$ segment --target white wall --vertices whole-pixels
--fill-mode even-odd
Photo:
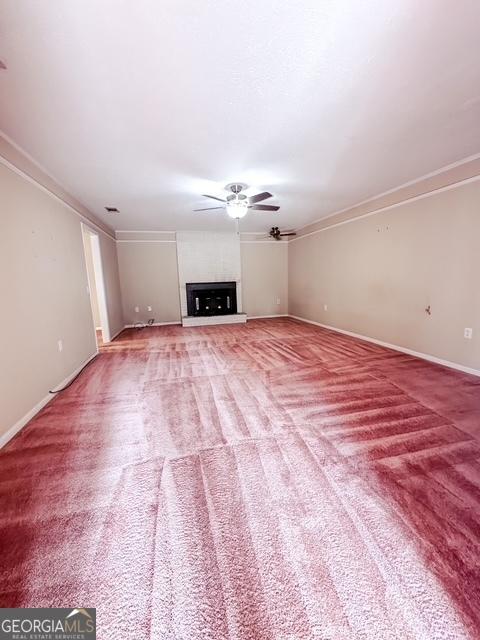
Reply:
[[[271,242],[242,242],[241,247],[242,280],[243,284],[243,307],[248,316],[276,315],[288,313],[288,243],[284,241],[273,241]]]
[[[156,322],[180,322],[180,303],[178,281],[176,246],[174,241],[143,240],[145,241],[120,242],[117,244],[123,305],[123,315],[125,324],[133,324],[137,322],[145,322],[150,318],[154,318]],[[137,305],[140,309],[139,313],[134,312]],[[148,306],[152,306],[152,313],[147,310]]]
[[[127,232],[119,234],[122,238],[118,243],[118,252],[125,323],[132,324],[137,321],[145,321],[150,317],[154,317],[156,322],[179,322],[181,318],[177,261],[177,249],[174,235],[170,236],[141,233]],[[286,242],[273,242],[241,242],[240,247],[243,311],[249,315],[272,315],[288,313],[288,247]],[[135,313],[134,306],[140,306],[140,314]],[[151,314],[147,311],[148,304],[154,308]],[[280,305],[275,304],[280,297]]]
[[[0,296],[3,311],[0,315],[0,387],[2,396],[0,404],[0,437],[47,395],[49,391],[97,351],[89,297],[81,226],[78,216],[61,203],[0,163],[1,222],[0,245]],[[60,338],[63,342],[63,351],[59,353],[57,343]]]
[[[177,246],[178,278],[180,295],[181,313],[183,317],[188,315],[187,308],[186,283],[209,282],[236,282],[237,308],[238,313],[242,313],[242,282],[240,248],[240,236],[235,232],[193,232],[177,232],[176,237]]]
[[[34,180],[25,176],[15,168],[0,162],[1,221],[0,246],[0,295],[1,303],[0,324],[0,444],[49,397],[48,392],[69,376],[96,352],[94,325],[90,302],[81,223],[85,220],[69,206]],[[109,287],[109,321],[113,333],[123,327],[115,240],[97,228],[100,236],[104,271]],[[63,345],[62,352],[58,348],[59,339]],[[21,156],[15,157],[21,163]]]
[[[370,337],[476,369],[480,369],[480,180],[399,205],[394,208],[289,242],[289,310],[291,314]],[[473,340],[466,340],[463,333],[466,327],[473,328]],[[431,306],[431,316],[424,311],[427,306]]]

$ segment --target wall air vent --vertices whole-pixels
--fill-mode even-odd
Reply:
[[[119,213],[119,212],[118,208],[114,207],[112,207],[106,206],[105,208],[108,213]]]

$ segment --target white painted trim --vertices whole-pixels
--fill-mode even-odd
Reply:
[[[70,204],[54,192],[37,181],[37,180],[2,156],[0,154],[0,164],[2,164],[21,177],[58,201],[78,216],[85,224],[93,227],[98,231],[102,233],[115,242],[116,239],[113,234],[108,233],[89,218],[81,213]]]
[[[141,230],[120,230],[116,229],[114,233],[149,233],[153,234],[157,233],[170,234],[175,234],[180,230],[153,230],[149,229]],[[245,231],[240,231],[240,235],[258,235],[263,233],[263,231],[254,231],[256,232],[250,231],[251,232]],[[192,231],[191,229],[186,231]]]
[[[155,234],[153,233],[164,234],[175,234],[176,232],[177,231],[153,230],[115,230],[115,233],[150,233]]]
[[[411,186],[435,176],[443,173],[467,163],[476,160],[480,158],[480,153],[477,153],[443,167],[407,182],[401,184],[393,188],[348,206],[340,210],[338,210],[320,218],[312,221],[295,229],[298,231],[309,226],[319,223],[327,219],[373,201],[401,190],[406,187]]]
[[[480,174],[443,187],[421,194],[381,208],[332,224],[306,234],[300,235],[288,242],[294,242],[328,230],[337,227],[357,221],[401,206],[407,204],[462,186],[466,184],[472,183],[480,180]]]
[[[95,278],[95,288],[99,313],[102,330],[102,340],[106,343],[111,341],[110,324],[107,301],[107,296],[103,260],[99,235],[95,233],[88,233],[84,236],[87,242],[90,242],[92,259]]]
[[[0,449],[6,445],[36,414],[54,398],[56,394],[51,394],[49,393],[44,397],[29,411],[12,426],[7,432],[0,436]],[[54,388],[63,387],[71,381],[81,370],[84,367],[98,354],[98,350],[86,360],[68,376],[57,384]]]
[[[139,230],[122,230],[116,229],[114,233],[120,233],[124,234],[133,233],[143,233],[156,234],[154,233],[163,234],[176,234],[179,230],[153,230],[149,229]],[[262,231],[240,231],[240,235],[259,235],[265,233]]]
[[[51,180],[55,183],[63,190],[68,194],[68,189],[39,162],[2,130],[0,130],[0,136],[5,140],[15,149],[22,155],[30,162],[34,165],[44,174]]]
[[[152,325],[145,324],[145,327],[141,327],[143,328],[147,328],[151,326],[163,326],[176,325],[180,325],[182,324],[180,320],[178,321],[158,322],[151,324]],[[136,328],[136,324],[126,324],[122,330],[125,329],[132,328]]]
[[[272,245],[287,246],[288,243],[284,241],[266,240],[240,240],[241,245],[242,244],[267,244]]]
[[[123,239],[125,240],[116,239],[116,243],[176,243],[176,240],[168,240],[148,239]]]
[[[240,229],[240,234],[247,235],[259,235],[264,233],[264,231],[241,231]]]
[[[289,317],[289,314],[276,314],[274,315],[247,316],[247,320],[252,319],[265,319],[272,318]],[[178,325],[182,325],[181,321],[172,321],[168,322],[158,322],[151,325],[146,325],[146,329],[149,326],[159,326]],[[135,324],[126,324],[123,329],[118,332],[112,339],[112,340],[124,329],[131,328],[135,328]]]
[[[289,315],[287,314],[276,314],[272,315],[264,315],[252,316],[248,315],[247,318],[248,320],[261,319],[281,318],[282,317],[289,317]]]
[[[176,245],[176,240],[147,239],[116,239],[116,243],[175,243]],[[269,240],[240,240],[240,244],[262,244],[277,245],[282,246],[281,242]],[[284,241],[283,246],[286,246],[288,244]]]
[[[321,323],[291,314],[287,314],[290,318],[327,329],[339,333],[343,334],[369,342],[425,360],[476,376],[480,376],[480,370],[475,369],[428,354],[412,350],[408,348],[386,342],[367,336]]]

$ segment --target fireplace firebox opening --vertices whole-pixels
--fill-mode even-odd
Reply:
[[[208,283],[186,283],[187,310],[188,316],[207,316],[237,314],[236,282],[210,282]]]

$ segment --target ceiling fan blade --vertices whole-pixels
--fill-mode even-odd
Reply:
[[[263,192],[258,194],[257,194],[248,198],[250,204],[254,204],[258,202],[262,201],[268,198],[272,197],[272,194],[268,192]]]
[[[211,210],[224,209],[225,207],[221,206],[223,207],[213,207],[197,209],[193,210],[194,211],[206,211]]]
[[[254,210],[271,211],[277,211],[281,208],[279,206],[269,205],[264,205],[258,204],[260,205],[249,205],[248,209],[249,208],[250,208]]]
[[[280,236],[294,236],[298,235],[294,232],[291,232],[287,233],[280,233]]]
[[[204,197],[210,198],[221,202],[226,202],[226,200],[210,195],[206,194],[202,194],[203,198]]]

